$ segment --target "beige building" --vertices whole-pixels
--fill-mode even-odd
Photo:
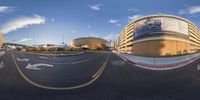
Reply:
[[[157,15],[152,15],[143,17],[129,23],[120,33],[118,40],[118,52],[120,52],[132,54],[142,56],[148,56],[152,57],[163,56],[173,56],[186,54],[198,52],[200,49],[200,31],[197,26],[196,26],[191,22],[183,18],[176,16],[170,15],[161,14]]]
[[[103,39],[95,37],[81,37],[83,38],[79,38],[72,40],[71,45],[73,48],[86,48],[91,50],[106,49],[107,45],[107,41]]]
[[[0,49],[2,47],[4,40],[3,34],[0,34]]]

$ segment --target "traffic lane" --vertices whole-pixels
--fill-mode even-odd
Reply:
[[[7,72],[7,69],[8,70],[10,65],[9,64],[8,59],[7,61],[8,56],[9,55],[5,54],[4,55],[0,57],[0,74],[1,78],[0,79],[0,87],[3,88],[4,88],[3,83],[4,85],[6,81],[7,83],[8,78],[7,80],[5,73],[6,72],[9,74],[9,72]],[[2,63],[3,63],[3,64],[2,65]]]
[[[107,100],[113,99],[111,100],[129,100],[133,99],[152,100],[158,100],[162,99],[162,100],[166,99],[169,100],[173,99],[182,98],[182,100],[186,100],[190,99],[194,96],[192,95],[187,95],[184,93],[188,93],[187,90],[191,92],[191,93],[188,94],[192,94],[192,89],[193,90],[197,91],[193,94],[196,94],[195,98],[199,98],[200,96],[196,95],[200,92],[200,85],[195,82],[199,83],[199,72],[196,72],[196,64],[194,63],[191,64],[181,68],[172,70],[164,71],[154,71],[137,67],[124,61],[120,58],[115,55],[116,54],[112,54],[111,53],[109,62],[107,66],[108,66],[100,78],[93,86],[94,91],[92,92],[95,94],[101,94],[96,97]],[[198,76],[198,77],[193,77],[195,76],[193,75]],[[192,86],[196,86],[195,88]],[[199,59],[198,61],[195,62],[199,62]],[[118,63],[115,62],[118,61]]]
[[[28,69],[26,68],[28,64],[29,63],[33,65],[34,64],[38,64],[38,62],[33,61],[35,60],[31,60],[28,62],[18,61],[15,59],[17,62],[17,64],[20,68],[20,69],[25,75],[27,77],[31,80],[37,83],[50,86],[60,86],[58,87],[67,86],[71,86],[78,85],[82,83],[86,82],[92,79],[92,77],[102,66],[108,56],[108,52],[97,58],[83,63],[75,64],[71,64],[63,65],[65,64],[57,65],[53,65],[53,67],[46,67],[40,66],[41,70],[34,70]],[[17,58],[18,58],[18,54],[14,57]],[[63,57],[59,58],[62,59],[62,58]],[[48,64],[47,62],[46,64]]]
[[[49,97],[46,95],[52,95],[48,93],[53,92],[51,91],[44,91],[43,89],[37,88],[34,87],[25,81],[23,79],[20,75],[16,68],[15,66],[14,68],[14,63],[11,57],[13,57],[8,53],[6,53],[2,60],[4,61],[6,66],[4,68],[0,69],[0,99],[3,100],[22,100],[26,99],[33,100],[38,100],[44,97],[47,98]]]
[[[129,86],[123,86],[123,84],[119,82],[119,83],[116,82],[116,77],[123,73],[124,74],[129,74],[124,76],[128,76],[128,79],[125,78],[124,80],[128,80],[138,73],[134,73],[134,71],[139,73],[140,72],[147,71],[146,69],[142,69],[128,64],[126,62],[124,66],[122,62],[111,62],[113,61],[120,60],[120,58],[114,58],[113,54],[112,53],[109,61],[111,66],[107,66],[101,77],[93,84],[85,88],[83,88],[71,91],[53,91],[45,90],[38,88],[36,88],[23,80],[17,71],[15,67],[11,67],[13,66],[12,58],[10,58],[6,60],[10,67],[5,67],[10,69],[6,70],[8,71],[3,71],[4,75],[0,77],[0,83],[2,83],[0,93],[1,94],[0,98],[3,100],[27,99],[32,100],[57,100],[55,99],[63,100],[67,99],[78,100],[82,99],[85,100],[119,100],[131,100],[135,99],[148,100],[175,100],[179,99],[182,100],[199,100],[199,88],[200,90],[199,84],[195,84],[191,84],[192,87],[184,90],[178,89],[161,89],[154,87],[150,88],[146,87],[135,88],[131,87],[128,90]],[[128,67],[129,70],[135,70],[130,72],[126,73],[125,69]],[[185,66],[188,67],[194,67],[197,65],[194,63],[189,66]],[[128,83],[123,81],[120,77],[119,79],[121,79],[117,81],[121,81],[124,83]],[[136,85],[132,82],[131,82],[133,86]],[[160,87],[162,86],[158,86],[156,87]],[[194,86],[192,85],[195,85],[195,89]],[[151,89],[154,88],[156,89]]]
[[[9,97],[15,96],[17,92],[18,92],[22,89],[23,90],[26,85],[22,84],[23,82],[20,77],[17,73],[17,70],[15,70],[13,65],[15,64],[13,63],[10,55],[8,54],[10,53],[6,53],[3,57],[0,58],[2,62],[3,61],[5,64],[5,66],[4,67],[0,69],[0,95],[1,93],[0,99],[4,100],[8,99],[7,100],[9,99],[7,98],[12,99],[10,98]],[[15,98],[11,98],[13,99]]]
[[[90,58],[92,58],[102,54],[103,53],[91,52],[86,52],[82,54],[73,56],[68,56],[64,57],[63,56],[61,60],[60,57],[54,57],[42,56],[34,54],[30,54],[25,52],[21,52],[15,51],[13,52],[17,55],[23,56],[25,58],[32,59],[38,61],[42,61],[40,62],[45,61],[53,62],[57,63],[55,62],[62,63],[71,62],[83,60]]]
[[[3,72],[7,69],[5,68],[8,67],[8,63],[6,62],[7,54],[5,53],[4,55],[0,56],[0,76],[2,73]]]

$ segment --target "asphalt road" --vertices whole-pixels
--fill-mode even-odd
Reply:
[[[128,62],[124,61],[115,54],[110,52],[87,52],[83,54],[77,56],[61,57],[48,57],[31,54],[20,52],[13,51],[9,51],[0,58],[0,65],[3,61],[3,67],[0,67],[0,100],[200,100],[200,70],[196,70],[199,63],[200,65],[200,59],[189,65],[176,69],[164,71],[156,71],[145,69],[139,68]]]

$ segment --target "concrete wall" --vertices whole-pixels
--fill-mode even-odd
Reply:
[[[0,33],[0,49],[2,45],[4,41],[4,39],[3,34]]]

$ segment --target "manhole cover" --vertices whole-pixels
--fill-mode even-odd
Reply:
[[[111,63],[112,65],[116,65],[120,66],[125,64],[125,62],[121,60],[117,60],[119,61],[112,61]]]

